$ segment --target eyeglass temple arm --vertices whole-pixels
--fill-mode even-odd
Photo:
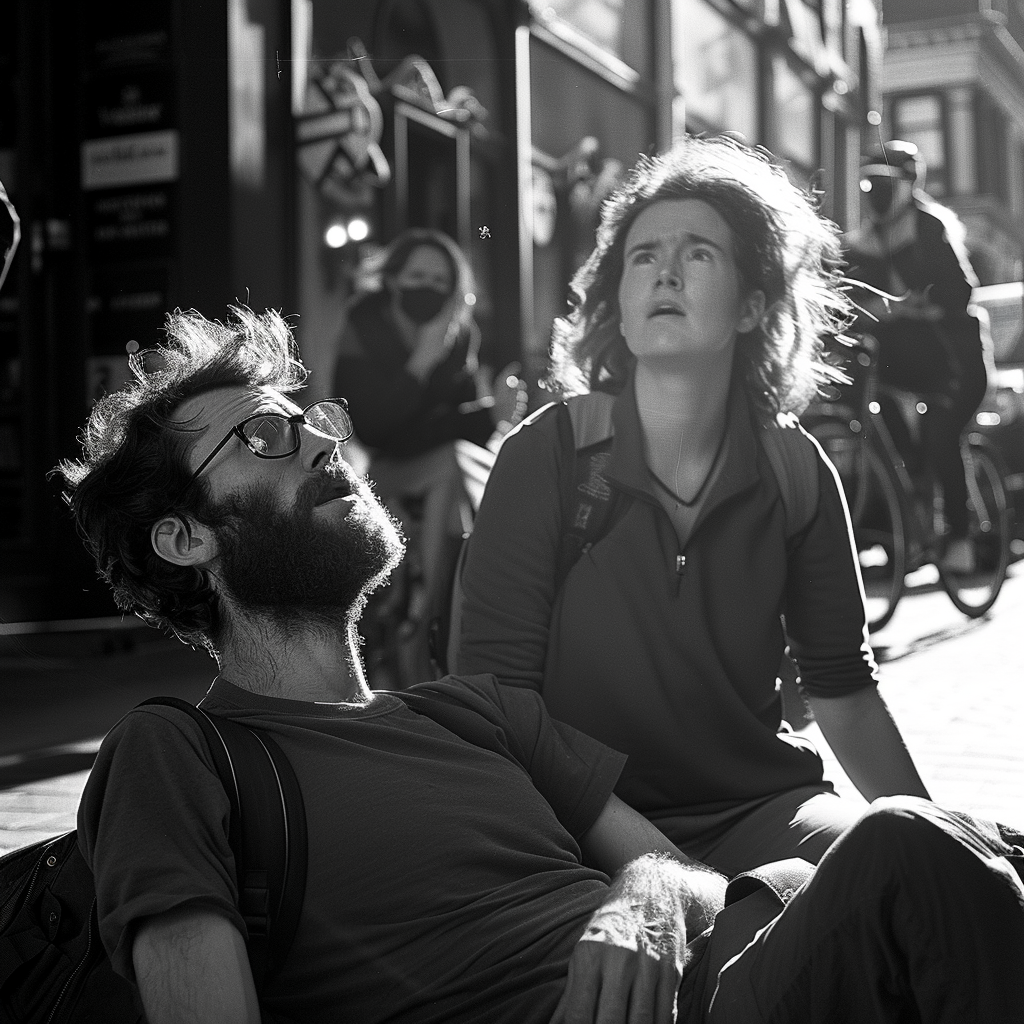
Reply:
[[[187,487],[188,487],[236,434],[248,447],[245,436],[240,425],[236,425],[232,429],[215,447],[208,455],[190,477]]]

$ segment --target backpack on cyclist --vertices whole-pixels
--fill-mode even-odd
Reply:
[[[542,407],[522,422],[525,426],[554,408],[563,465],[572,464],[573,474],[563,474],[561,500],[562,524],[555,578],[556,593],[579,558],[606,534],[627,508],[631,499],[609,485],[603,473],[610,457],[614,428],[611,415],[616,396],[603,392],[594,392]],[[760,430],[760,439],[777,481],[785,511],[787,542],[806,529],[817,512],[819,493],[817,444],[802,430],[795,415],[779,414],[775,423]],[[457,672],[457,653],[461,637],[462,579],[467,543],[464,539],[453,577],[448,623],[436,623],[432,644],[435,661],[444,672]]]
[[[112,969],[99,938],[93,875],[79,850],[75,831],[12,852],[0,860],[0,1019],[17,1024],[134,1024],[145,1019],[136,988]],[[248,952],[257,994],[269,975],[283,962],[296,931],[306,883],[306,826],[301,794],[290,763],[273,739],[234,721],[213,715],[177,698],[155,698],[142,703],[174,707],[190,715],[202,730],[230,802],[229,839],[238,871],[239,907],[248,929]]]

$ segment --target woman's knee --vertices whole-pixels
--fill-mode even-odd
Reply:
[[[963,825],[954,815],[928,800],[918,797],[900,795],[878,798],[868,807],[856,827],[874,842],[892,845],[896,848],[917,848],[934,842],[943,837],[957,841],[962,839]]]
[[[1007,881],[1016,882],[1016,876],[1002,856],[1006,851],[1005,844],[967,817],[949,812],[929,801],[914,797],[901,796],[876,799],[844,840],[850,842],[853,859],[880,865],[884,874],[900,876],[910,885],[916,884],[951,894],[958,889],[961,895],[975,885],[994,882],[1001,889]],[[1017,882],[1012,886],[1024,897],[1024,888]]]

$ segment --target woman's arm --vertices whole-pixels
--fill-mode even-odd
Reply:
[[[461,629],[452,670],[464,674],[493,672],[500,681],[541,689],[555,592],[556,567],[562,528],[560,469],[561,454],[554,407],[507,436],[493,467],[470,539],[461,581],[463,593]]]
[[[475,387],[472,376],[461,367],[465,346],[461,341],[433,376],[421,381],[407,368],[379,363],[365,353],[356,331],[350,323],[343,334],[335,370],[334,393],[347,399],[358,438],[367,445],[399,457],[421,454],[445,443],[461,438],[483,445],[493,432],[494,424],[489,408],[474,407]]]
[[[898,728],[877,688],[872,686],[841,696],[834,697],[808,696],[808,703],[822,733],[843,769],[866,800],[871,801],[881,796],[904,794],[929,798],[928,792],[919,775]]]
[[[786,597],[786,623],[791,649],[799,667],[803,691],[825,738],[845,771],[866,799],[899,793],[928,797],[927,791],[904,744],[899,731],[877,689],[877,669],[868,639],[862,588],[847,507],[834,469],[823,460],[819,465],[819,509],[804,538],[790,553]]]

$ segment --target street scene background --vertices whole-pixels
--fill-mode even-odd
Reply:
[[[541,389],[553,321],[565,311],[568,282],[591,250],[602,202],[641,153],[663,152],[683,134],[732,134],[775,153],[795,180],[819,193],[822,211],[848,232],[861,222],[860,157],[882,139],[910,139],[927,160],[926,188],[961,219],[991,333],[991,388],[973,426],[1001,452],[1018,526],[1009,579],[991,612],[976,621],[962,616],[935,584],[913,587],[890,624],[874,636],[882,692],[932,793],[939,803],[1024,825],[1024,320],[1024,0],[366,0],[243,0],[80,3],[71,15],[54,0],[16,0],[0,34],[0,176],[21,217],[22,240],[0,297],[0,853],[73,827],[78,798],[103,734],[138,701],[160,693],[199,700],[217,671],[209,656],[120,617],[78,540],[49,470],[78,451],[78,432],[96,398],[128,380],[127,352],[158,342],[165,314],[176,306],[219,319],[234,301],[290,316],[310,376],[309,402],[329,397],[340,334],[364,263],[409,226],[442,229],[468,254],[476,280],[473,311],[482,333],[481,360],[496,368],[517,363],[534,409],[550,397]],[[859,800],[793,690],[785,689],[787,718],[819,743],[836,789]]]

